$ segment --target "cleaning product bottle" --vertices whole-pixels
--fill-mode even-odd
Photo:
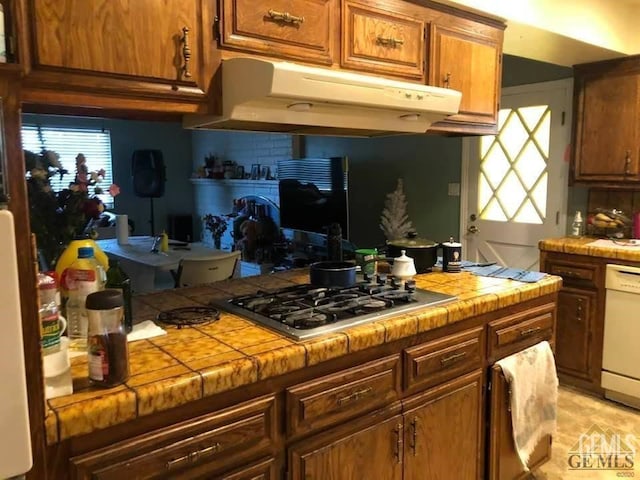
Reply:
[[[579,237],[582,235],[583,221],[581,213],[581,211],[576,211],[573,222],[571,228],[571,236],[574,237]]]
[[[79,236],[73,239],[57,261],[55,271],[59,282],[59,286],[62,298],[63,306],[68,298],[68,290],[66,276],[66,271],[77,258],[78,250],[81,247],[89,247],[93,248],[94,256],[98,263],[103,268],[101,273],[103,280],[108,268],[108,257],[100,248],[94,240],[88,237],[83,236]]]

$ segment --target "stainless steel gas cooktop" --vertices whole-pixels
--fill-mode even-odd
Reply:
[[[214,300],[212,304],[224,310],[252,320],[297,340],[302,340],[332,332],[340,331],[353,326],[401,314],[431,306],[444,304],[456,300],[455,296],[415,288],[415,282],[410,281],[399,285],[380,276],[376,282],[362,282],[347,288],[334,287],[328,288],[309,285],[299,285],[271,291],[260,291],[255,294],[236,297],[226,300]]]

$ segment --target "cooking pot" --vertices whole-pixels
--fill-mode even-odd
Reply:
[[[322,261],[310,264],[310,283],[315,286],[330,287],[352,287],[356,282],[356,265],[348,262],[342,262]]]
[[[437,252],[439,244],[433,241],[420,238],[415,237],[411,238],[392,240],[387,242],[387,255],[390,257],[397,257],[401,256],[401,251],[404,250],[407,256],[413,258],[417,273],[422,273],[431,272],[432,268],[437,263]]]

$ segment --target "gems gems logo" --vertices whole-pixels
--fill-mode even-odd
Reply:
[[[579,439],[569,451],[567,460],[569,470],[598,471],[617,471],[617,477],[633,477],[636,458],[636,449],[638,445],[635,436],[631,434],[621,434],[608,429],[604,429],[594,424],[588,431],[580,435]]]

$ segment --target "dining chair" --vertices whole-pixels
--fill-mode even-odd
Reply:
[[[180,260],[179,266],[177,272],[171,271],[175,281],[175,288],[181,287],[192,286],[220,281],[231,278],[240,257],[241,252],[238,250],[221,255],[184,258]]]

